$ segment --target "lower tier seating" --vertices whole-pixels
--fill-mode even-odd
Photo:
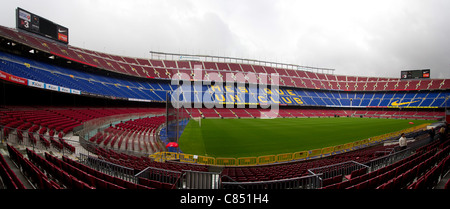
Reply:
[[[330,179],[326,180],[327,184],[322,188],[327,189],[425,189],[429,189],[436,185],[437,181],[449,171],[450,167],[450,142],[447,135],[447,140],[444,144],[440,141],[436,141],[416,151],[416,153],[406,158],[395,163],[377,170],[346,180],[342,181],[342,176],[333,177],[335,180]]]

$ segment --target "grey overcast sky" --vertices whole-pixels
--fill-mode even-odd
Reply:
[[[421,69],[431,69],[431,78],[450,78],[450,0],[294,0],[111,0],[8,0],[2,2],[0,9],[0,26],[15,27],[15,9],[19,7],[69,28],[70,45],[120,55],[144,58],[149,58],[149,51],[228,56],[336,69],[335,74],[346,75],[393,77],[400,77],[400,70]]]

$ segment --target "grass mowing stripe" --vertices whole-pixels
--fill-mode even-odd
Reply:
[[[404,129],[433,121],[418,120],[414,120],[414,125],[409,124],[410,120],[381,119],[375,118],[278,118],[276,119],[206,119],[202,120],[202,127],[198,127],[198,122],[191,120],[185,129],[179,141],[181,150],[185,153],[218,157],[253,157],[273,154],[290,153],[338,145],[360,140],[379,135]]]

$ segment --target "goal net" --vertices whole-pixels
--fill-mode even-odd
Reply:
[[[182,107],[174,107],[171,100],[171,96],[172,96],[170,92],[167,92],[166,97],[166,132],[168,140],[168,142],[177,142],[177,144],[182,131],[183,131],[184,127],[187,123],[187,118],[188,116],[185,109]]]

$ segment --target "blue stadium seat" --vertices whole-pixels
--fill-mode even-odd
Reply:
[[[125,78],[119,78],[95,74],[73,69],[55,66],[6,53],[0,52],[0,70],[20,77],[67,88],[74,89],[84,92],[99,95],[124,98],[140,99],[158,101],[166,101],[166,91],[172,91],[178,87],[166,81],[158,80],[136,80]],[[351,106],[356,107],[379,106],[391,106],[394,101],[401,103],[409,103],[401,105],[405,107],[412,107],[419,106],[428,107],[432,106],[443,107],[448,92],[428,92],[424,91],[418,92],[406,92],[402,91],[392,92],[370,92],[327,91],[308,89],[295,89],[280,87],[279,92],[281,104],[292,105],[297,105],[296,100],[300,99],[304,103],[300,105],[317,106]],[[255,95],[261,95],[259,87],[246,87],[247,93],[240,93],[238,88],[234,86],[230,88],[235,92],[239,92],[238,99],[248,102],[264,102],[257,99]],[[203,85],[200,87],[190,87],[183,92],[190,92],[190,101],[197,102],[201,102],[206,91],[212,91],[208,85]],[[270,98],[277,92],[269,92],[261,91],[269,94],[263,97],[270,102]],[[235,102],[230,95],[224,95],[225,102]],[[225,93],[225,89],[221,86],[220,91]],[[28,68],[24,63],[31,64]],[[182,99],[189,99],[187,96]]]

